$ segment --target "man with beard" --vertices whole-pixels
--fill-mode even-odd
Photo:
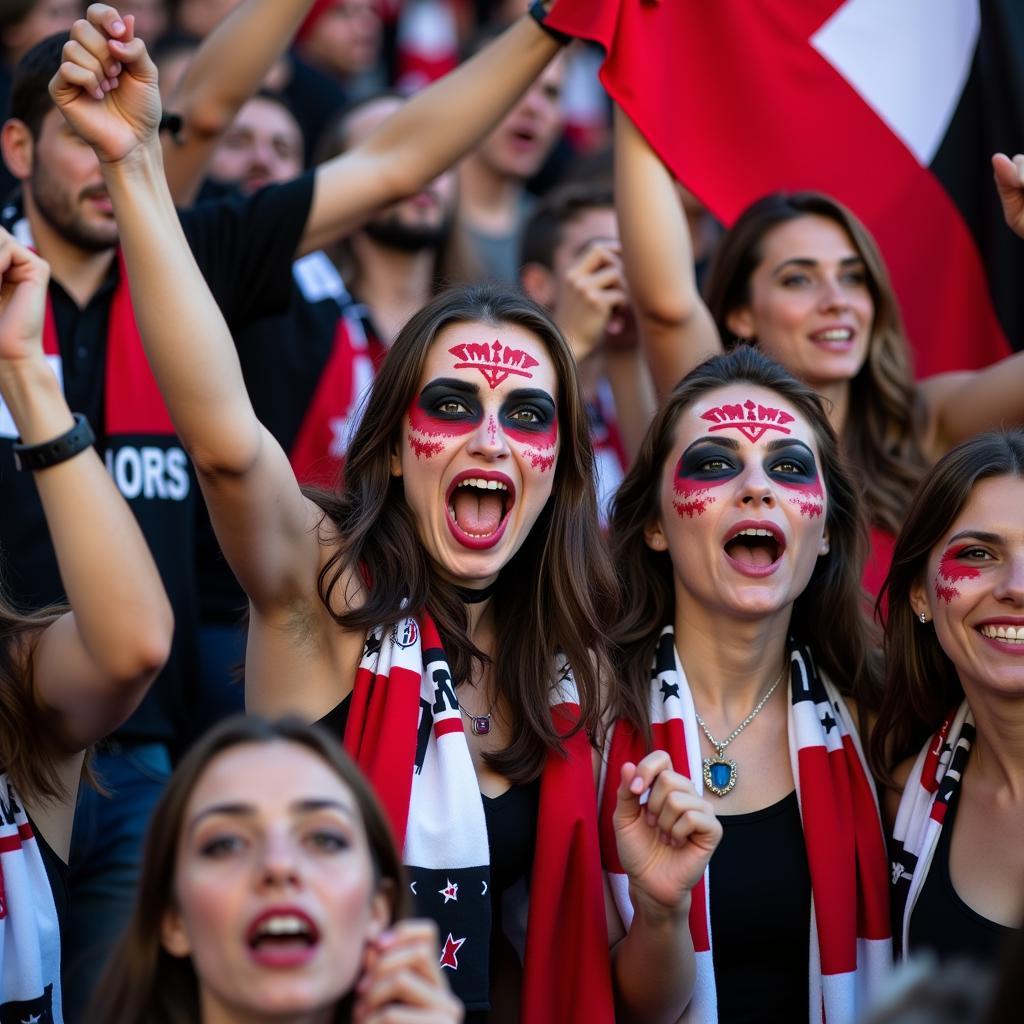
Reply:
[[[65,943],[69,1006],[84,1006],[91,981],[130,911],[143,831],[168,772],[172,745],[182,745],[194,729],[199,705],[192,666],[197,622],[194,559],[195,485],[144,356],[119,255],[117,227],[95,152],[71,131],[46,89],[62,61],[64,46],[83,48],[80,39],[114,39],[135,48],[131,18],[97,3],[67,36],[52,36],[29,51],[15,70],[10,117],[0,135],[5,162],[22,184],[20,201],[5,208],[1,219],[22,242],[30,242],[52,266],[44,347],[72,408],[88,416],[111,473],[140,522],[172,602],[177,626],[171,660],[138,710],[97,758],[97,770],[114,797],[89,793],[80,805],[72,856],[72,911]],[[287,307],[291,260],[338,237],[377,209],[419,189],[474,145],[559,50],[557,42],[528,17],[515,25],[485,53],[419,95],[363,147],[289,183],[261,189],[251,197],[202,205],[182,214],[182,226],[211,289],[233,330]],[[12,453],[16,433],[8,410],[0,406],[0,522],[6,579],[18,604],[34,609],[61,598],[59,576],[32,478],[15,470]],[[111,57],[110,64],[95,58],[93,94],[101,101],[122,69]]]

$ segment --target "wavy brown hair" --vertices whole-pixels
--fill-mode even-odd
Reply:
[[[911,498],[928,466],[923,447],[924,407],[913,377],[912,359],[895,296],[884,260],[871,234],[849,209],[827,196],[816,192],[773,193],[749,205],[721,240],[711,266],[705,289],[705,300],[726,345],[732,336],[727,324],[729,314],[750,303],[750,278],[763,258],[762,241],[777,226],[810,215],[830,219],[846,232],[865,265],[869,290],[874,303],[874,317],[866,362],[850,383],[849,410],[841,441],[862,489],[871,523],[894,534],[898,532]]]
[[[964,695],[956,668],[939,643],[934,626],[919,623],[910,604],[911,590],[924,576],[930,554],[951,527],[980,481],[1001,476],[1024,477],[1024,429],[1017,428],[1003,432],[985,432],[947,452],[928,474],[914,500],[896,542],[891,566],[879,600],[889,602],[885,631],[885,687],[879,717],[869,745],[869,754],[876,776],[892,786],[892,770],[901,760],[919,751],[924,742],[936,731],[947,714],[963,701]]]
[[[165,915],[174,905],[174,879],[179,841],[188,800],[213,758],[239,745],[289,742],[302,746],[321,758],[352,791],[366,834],[376,880],[392,899],[392,923],[409,914],[409,891],[389,825],[368,783],[334,737],[319,727],[288,718],[270,721],[255,716],[235,715],[223,721],[196,742],[177,767],[154,810],[147,833],[134,911],[101,979],[86,1019],[97,1024],[194,1024],[201,1020],[199,979],[191,958],[172,956],[162,945],[161,932]],[[336,1024],[345,1024],[350,1020],[352,998],[341,999],[333,1019]]]
[[[338,529],[339,548],[320,572],[319,591],[327,609],[333,609],[332,594],[357,572],[372,582],[363,605],[333,617],[346,630],[365,630],[429,610],[437,622],[456,684],[470,679],[472,660],[487,661],[469,637],[467,611],[455,585],[442,579],[419,540],[414,515],[405,500],[403,480],[391,473],[391,456],[399,446],[406,410],[418,390],[427,353],[440,332],[453,324],[479,322],[495,328],[508,323],[533,333],[544,345],[556,368],[560,447],[551,494],[526,540],[501,572],[493,599],[497,646],[490,661],[497,690],[507,701],[511,741],[505,749],[485,755],[488,765],[518,784],[539,776],[547,751],[562,749],[548,707],[555,657],[563,653],[572,667],[580,697],[581,716],[578,726],[595,736],[601,720],[600,680],[605,648],[605,624],[611,619],[615,593],[614,579],[598,523],[593,458],[587,420],[574,361],[565,339],[547,312],[520,293],[497,285],[483,285],[444,292],[412,317],[400,333],[383,364],[347,454],[342,493],[308,492]]]
[[[668,552],[651,549],[644,534],[659,515],[663,468],[672,451],[678,419],[697,400],[709,392],[741,382],[769,389],[794,406],[809,423],[815,436],[827,498],[826,519],[830,551],[818,559],[806,588],[793,604],[790,633],[812,648],[817,663],[844,694],[854,698],[862,710],[877,707],[879,667],[870,642],[871,630],[859,581],[866,549],[866,534],[857,493],[819,396],[775,362],[750,346],[740,346],[728,353],[711,358],[691,371],[671,392],[649,428],[636,459],[614,498],[610,537],[613,560],[621,581],[623,611],[611,635],[620,685],[620,714],[650,737],[649,696],[652,660],[660,631],[673,621],[675,607],[672,563]]]
[[[29,613],[19,612],[0,595],[0,770],[5,771],[23,799],[47,801],[69,797],[60,775],[59,762],[65,755],[49,738],[52,731],[34,697],[32,667],[34,650],[42,632],[69,609],[56,606]],[[90,782],[94,781],[88,767],[88,757],[82,773]]]

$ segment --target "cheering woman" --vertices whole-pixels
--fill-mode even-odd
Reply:
[[[33,472],[70,606],[25,614],[0,599],[0,971],[0,1019],[62,1020],[60,981],[60,925],[67,908],[66,865],[73,817],[86,748],[112,731],[131,714],[168,656],[174,622],[155,564],[135,520],[93,447],[89,423],[69,411],[42,345],[49,269],[46,263],[0,229],[0,428],[19,434],[18,465],[5,467],[3,472]]]
[[[164,181],[156,132],[160,111],[154,69],[141,41],[114,39],[93,21],[78,23],[50,92],[77,132],[98,151],[118,222],[144,343],[176,428],[195,465],[223,551],[250,598],[246,699],[254,710],[328,719],[374,783],[400,840],[419,909],[440,924],[439,963],[473,1013],[537,1022],[612,1020],[614,991],[621,1019],[676,1021],[690,998],[694,963],[686,917],[691,893],[719,836],[712,813],[660,751],[620,767],[616,821],[619,854],[632,887],[636,917],[627,937],[611,914],[614,969],[610,978],[590,741],[600,722],[601,617],[612,589],[600,545],[586,420],[568,347],[544,312],[515,294],[488,290],[442,295],[409,321],[388,354],[347,457],[345,492],[313,501],[300,491],[286,457],[252,413],[229,334],[183,239]],[[359,214],[367,170],[361,146],[337,166],[352,177],[352,217]],[[528,53],[542,34],[528,18],[509,31]]]
[[[612,518],[612,551],[625,585],[624,614],[612,637],[621,653],[622,705],[610,745],[609,778],[602,803],[602,835],[608,835],[616,769],[652,748],[669,752],[673,765],[713,801],[725,835],[693,897],[690,923],[698,961],[696,992],[688,1019],[703,1024],[746,1022],[853,1022],[891,959],[885,852],[876,799],[855,726],[859,711],[877,704],[858,581],[863,547],[856,497],[819,397],[758,351],[745,346],[698,366],[676,387],[650,427],[636,462],[617,493]],[[610,843],[605,850],[617,900],[627,920],[631,896]]]
[[[885,697],[871,747],[880,775],[893,784],[886,799],[893,826],[893,901],[898,947],[905,956],[927,948],[942,957],[970,955],[991,963],[1012,930],[1024,920],[1024,824],[1022,788],[1024,757],[1019,741],[1024,721],[1024,430],[983,434],[948,453],[928,474],[898,538],[886,591],[889,603]]]

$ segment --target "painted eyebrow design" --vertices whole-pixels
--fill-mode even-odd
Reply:
[[[524,388],[522,389],[516,389],[508,393],[505,400],[506,402],[519,401],[543,401],[554,405],[555,401],[552,395],[543,389]]]
[[[767,451],[771,453],[790,448],[799,448],[804,450],[813,460],[814,454],[811,448],[803,442],[796,439],[791,438],[789,439],[779,439],[771,441],[765,446]]]
[[[254,805],[243,803],[224,803],[211,806],[200,811],[189,824],[189,833],[192,833],[203,820],[214,815],[222,815],[239,818],[254,816],[257,812]],[[327,798],[312,798],[293,802],[290,806],[290,810],[302,813],[310,813],[326,809],[338,810],[351,819],[355,817],[353,810],[343,801]]]
[[[702,436],[691,443],[683,452],[684,456],[696,447],[704,445],[711,447],[723,448],[733,451],[738,451],[740,446],[738,441],[732,438],[722,437]]]
[[[781,262],[773,269],[772,273],[776,274],[788,266],[794,266],[813,269],[819,265],[820,261],[814,259],[803,257],[798,257],[785,260]],[[845,257],[840,260],[840,266],[844,268],[848,268],[852,266],[865,266],[865,261],[861,256],[856,255]]]
[[[477,385],[455,378],[438,377],[429,382],[421,389],[421,395],[438,389],[451,390],[470,397],[478,397],[481,391]]]

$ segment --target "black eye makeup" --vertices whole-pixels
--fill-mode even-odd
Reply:
[[[548,392],[538,389],[517,389],[509,394],[502,404],[499,414],[503,427],[512,431],[541,434],[548,434],[557,420],[557,409],[554,401]]]
[[[698,441],[689,447],[683,454],[677,466],[677,476],[692,479],[698,479],[711,482],[726,480],[738,474],[743,466],[735,451],[721,444],[711,441]]]
[[[771,475],[781,478],[785,482],[810,483],[818,478],[816,462],[810,449],[798,442],[792,442],[783,447],[773,451],[766,463],[766,468]]]
[[[479,398],[478,389],[461,381],[443,378],[431,382],[425,386],[420,394],[417,404],[420,410],[433,418],[444,420],[463,420],[468,418],[478,422],[482,418],[483,410]]]

